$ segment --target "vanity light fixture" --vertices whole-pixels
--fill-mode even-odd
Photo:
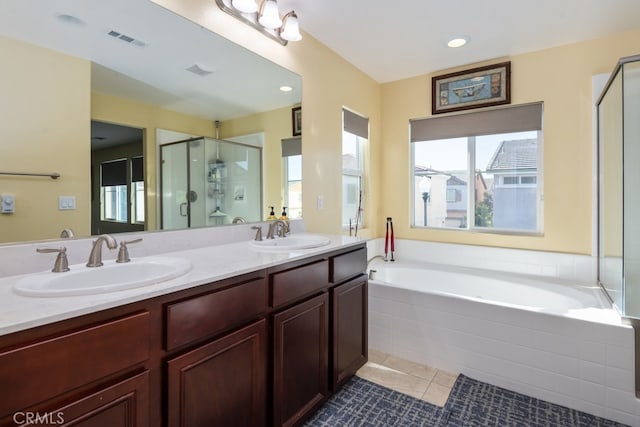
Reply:
[[[290,92],[294,89],[290,86],[284,85],[279,88],[280,91],[285,92]]]
[[[231,5],[236,9],[242,13],[254,13],[258,12],[258,7],[255,0],[232,0]]]
[[[283,45],[287,45],[288,41],[298,41],[302,39],[299,28],[298,18],[295,12],[291,11],[281,17],[278,9],[277,0],[261,0],[259,7],[255,0],[216,0],[216,3],[220,9],[251,26],[267,36]]]

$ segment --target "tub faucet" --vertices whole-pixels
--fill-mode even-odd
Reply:
[[[371,280],[375,280],[375,274],[378,270],[370,269],[369,268],[369,266],[371,262],[377,258],[382,258],[385,262],[388,261],[386,258],[381,255],[375,255],[368,260],[367,263],[365,271],[367,271],[368,270],[368,279]]]
[[[378,258],[384,259],[383,260],[384,262],[388,261],[385,256],[380,255],[376,255],[368,259],[366,269],[365,269],[366,271],[369,267],[369,264],[374,260]]]
[[[89,256],[89,259],[86,265],[88,267],[98,267],[103,265],[102,260],[102,244],[104,241],[109,249],[117,249],[117,243],[116,239],[111,236],[107,234],[103,234],[98,237],[93,243],[92,249]]]

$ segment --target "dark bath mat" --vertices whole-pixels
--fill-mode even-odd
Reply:
[[[386,427],[434,426],[441,427],[491,426],[546,427],[625,427],[625,425],[524,395],[459,375],[444,408],[439,407],[368,381],[356,376],[346,384],[338,393],[333,396],[305,423],[305,427],[343,427],[347,426]]]

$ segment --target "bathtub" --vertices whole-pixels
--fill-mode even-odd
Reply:
[[[374,271],[369,282],[369,346],[375,350],[451,372],[462,373],[477,379],[535,397],[635,426],[640,426],[640,406],[634,392],[634,368],[633,329],[623,323],[599,287],[572,283],[560,279],[418,262],[385,262],[376,259],[368,268]]]

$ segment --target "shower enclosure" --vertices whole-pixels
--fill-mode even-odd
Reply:
[[[236,218],[241,218],[249,222],[261,221],[262,208],[262,168],[262,148],[232,142],[202,137],[161,145],[160,150],[161,176],[160,180],[161,202],[161,229],[174,229],[229,224]]]
[[[634,327],[635,332],[636,374],[636,394],[640,397],[640,223],[638,219],[640,209],[640,55],[621,59],[615,68],[602,94],[597,102],[598,120],[598,260],[598,280],[624,319]]]

